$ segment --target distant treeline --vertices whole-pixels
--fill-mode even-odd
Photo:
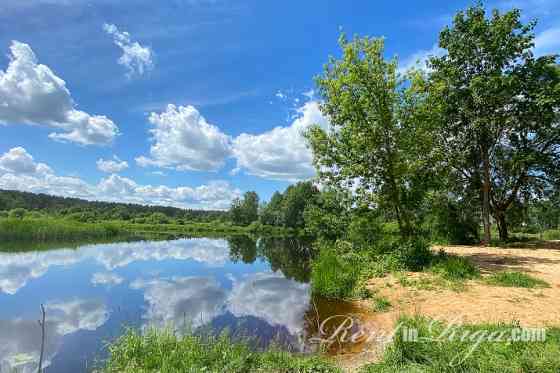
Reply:
[[[0,190],[0,211],[11,211],[20,209],[52,216],[68,217],[78,221],[89,222],[108,220],[129,220],[141,223],[163,223],[167,219],[201,222],[206,222],[220,220],[227,221],[228,214],[224,211],[195,210],[161,206],[151,206],[135,204],[91,201],[75,198],[60,197],[44,194],[38,194],[18,191]]]

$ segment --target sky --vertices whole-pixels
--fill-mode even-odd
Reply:
[[[1,0],[0,5],[0,188],[101,200],[153,204],[202,209],[226,209],[232,200],[247,191],[256,190],[263,201],[297,181],[310,179],[315,175],[311,153],[300,133],[312,124],[328,126],[328,119],[321,114],[313,78],[320,73],[329,56],[340,56],[337,40],[342,31],[349,35],[385,37],[387,57],[398,56],[401,71],[425,60],[428,55],[442,53],[437,47],[438,32],[451,22],[454,13],[471,5],[473,1],[334,1],[132,0]],[[535,54],[560,53],[560,0],[497,0],[484,3],[488,9],[521,8],[524,22],[537,18]]]

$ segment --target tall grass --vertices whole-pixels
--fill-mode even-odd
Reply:
[[[74,221],[48,218],[32,219],[0,219],[0,241],[33,241],[37,242],[60,241],[72,241],[88,239],[103,239],[112,238],[125,233],[118,225],[107,223],[79,223]]]
[[[320,252],[318,258],[313,262],[311,275],[313,292],[327,298],[338,299],[344,299],[352,297],[360,277],[360,268],[348,257],[340,254],[331,249],[324,248]]]
[[[146,334],[142,335],[134,331],[126,333],[109,346],[109,358],[97,372],[102,373],[141,373],[156,372],[161,373],[192,372],[221,372],[225,373],[258,372],[285,372],[318,373],[339,372],[340,370],[326,360],[317,356],[297,356],[286,352],[274,351],[255,352],[244,342],[233,342],[226,334],[218,337],[198,336],[190,334],[183,337],[179,337],[168,331],[149,330]]]
[[[511,272],[500,272],[492,275],[485,280],[492,285],[507,287],[536,288],[551,287],[548,283],[542,280],[529,275],[525,273],[519,272],[509,271]]]
[[[544,232],[543,233],[543,239],[548,240],[560,240],[560,229],[556,229],[558,230],[548,230]]]
[[[555,373],[560,372],[560,328],[553,328],[546,330],[545,341],[515,341],[510,338],[512,331],[518,325],[498,325],[494,324],[457,326],[444,333],[448,326],[425,318],[404,318],[400,320],[403,329],[395,335],[394,341],[387,349],[381,362],[370,365],[362,369],[362,373],[416,372],[435,373],[478,372],[487,373],[499,372],[510,373],[524,372]],[[484,333],[503,333],[510,341],[494,342],[484,341],[476,348],[472,348],[476,343],[469,338],[480,338]],[[418,338],[416,342],[406,341],[403,335],[404,326],[409,330],[418,330]],[[450,339],[451,330],[455,331],[455,337]],[[467,336],[462,341],[461,336]]]

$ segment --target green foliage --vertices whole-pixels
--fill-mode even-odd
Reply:
[[[315,205],[319,192],[312,182],[309,181],[305,182],[299,182],[288,187],[283,193],[275,192],[269,203],[264,205],[261,209],[260,218],[261,223],[266,224],[291,228],[301,230],[305,228],[305,211]]]
[[[429,209],[430,211],[426,220],[426,228],[431,234],[432,240],[434,241],[452,244],[471,244],[480,242],[479,233],[479,221],[471,206],[468,206],[461,202],[442,195],[434,195],[429,202]]]
[[[458,281],[470,279],[474,279],[480,277],[480,272],[476,266],[468,259],[460,256],[450,255],[444,252],[440,252],[434,259],[431,267],[431,271],[440,275],[447,280]]]
[[[311,281],[313,292],[326,298],[341,299],[351,298],[354,295],[356,286],[360,277],[360,268],[356,266],[356,263],[343,255],[342,256],[333,249],[325,248],[320,250],[319,255],[314,261],[312,265]]]
[[[496,11],[487,16],[484,5],[478,4],[456,14],[451,27],[447,27],[440,33],[439,44],[447,53],[431,58],[429,64],[431,69],[429,98],[441,124],[435,132],[437,147],[445,160],[443,164],[449,171],[448,181],[451,191],[462,197],[483,192],[477,198],[489,236],[489,214],[493,214],[498,226],[501,240],[508,240],[507,212],[516,200],[529,201],[558,185],[560,162],[557,150],[560,143],[560,128],[558,124],[558,108],[560,104],[559,75],[554,56],[533,57],[535,21],[523,25],[520,11],[516,9],[503,13]]]
[[[384,39],[358,38],[348,42],[344,36],[339,39],[343,57],[339,59],[331,58],[325,68],[323,75],[317,78],[318,90],[324,101],[321,107],[322,112],[330,118],[330,127],[326,130],[317,126],[311,128],[307,134],[314,156],[314,160],[321,182],[341,192],[353,188],[356,205],[361,206],[380,205],[392,214],[399,225],[401,236],[406,237],[413,233],[417,216],[413,212],[421,203],[427,190],[433,182],[437,173],[431,158],[432,154],[431,136],[425,114],[424,95],[419,89],[416,77],[405,85],[398,73],[396,59],[385,60]]]
[[[168,217],[164,214],[159,212],[156,212],[152,214],[147,218],[147,221],[153,224],[168,224],[170,221]]]
[[[9,210],[21,208],[31,211],[39,212],[43,215],[59,218],[68,218],[72,220],[83,222],[103,222],[109,220],[127,220],[134,219],[140,221],[147,222],[151,214],[156,213],[164,214],[169,220],[182,219],[191,222],[227,221],[227,212],[221,211],[197,210],[188,210],[171,207],[159,206],[150,206],[108,202],[90,201],[74,198],[69,198],[24,192],[0,190],[0,210],[0,214],[4,214]]]
[[[27,213],[27,210],[26,210],[22,208],[18,208],[11,210],[9,213],[9,217],[15,219],[23,219]]]
[[[39,242],[56,241],[68,241],[90,239],[100,239],[116,237],[116,236],[129,234],[119,226],[108,223],[86,224],[65,220],[57,220],[48,218],[36,219],[9,219],[0,219],[0,241],[34,241]]]
[[[382,221],[377,212],[372,210],[366,210],[364,211],[356,211],[351,215],[350,222],[347,228],[347,240],[359,247],[363,247],[372,246],[382,238],[383,234],[382,225]]]
[[[543,238],[546,240],[560,240],[560,230],[558,229],[554,230],[548,230],[544,232],[543,233]]]
[[[251,350],[247,343],[232,341],[226,334],[217,337],[188,335],[180,337],[169,331],[157,331],[152,329],[143,335],[133,331],[125,333],[109,346],[109,357],[99,371],[106,373],[140,373],[157,372],[164,373],[187,372],[226,372],[230,373],[259,372],[284,372],[317,373],[340,372],[337,368],[325,359],[314,355],[304,356],[296,356],[286,352],[274,351],[255,352]]]
[[[350,218],[349,210],[345,204],[345,194],[337,192],[333,190],[328,190],[320,193],[317,197],[315,203],[308,205],[304,211],[305,231],[308,235],[315,237],[319,240],[335,241],[344,237]]]
[[[384,312],[390,309],[392,305],[390,301],[385,298],[381,297],[375,297],[373,301],[373,308],[375,312]]]
[[[560,371],[560,328],[548,328],[545,341],[517,342],[512,341],[492,342],[483,341],[477,348],[473,348],[476,342],[467,337],[462,341],[461,336],[466,335],[476,339],[489,334],[511,336],[513,328],[519,328],[520,325],[491,324],[453,326],[450,330],[445,324],[421,317],[411,318],[404,317],[399,320],[401,327],[400,331],[396,333],[393,343],[386,349],[382,361],[364,367],[361,372],[366,373],[419,372],[431,373],[482,372],[486,373],[497,372],[534,372],[551,373]],[[418,330],[418,342],[407,341],[403,335],[403,330]],[[456,337],[449,341],[448,337],[453,331]]]
[[[233,201],[229,211],[230,217],[233,223],[237,225],[246,226],[250,225],[253,222],[257,221],[258,217],[259,202],[259,198],[256,192],[246,192],[243,197],[243,199],[236,199]]]
[[[525,273],[511,271],[513,272],[500,272],[489,276],[486,280],[489,284],[498,286],[509,287],[534,288],[542,288],[551,287],[548,283],[540,279],[531,276]]]

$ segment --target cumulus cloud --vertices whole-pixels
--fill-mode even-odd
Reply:
[[[196,328],[210,322],[217,316],[225,312],[226,293],[214,278],[200,277],[175,277],[171,279],[136,280],[130,285],[134,289],[143,289],[145,299],[149,306],[147,313],[144,317],[150,325],[158,327],[181,327],[186,322],[189,327]]]
[[[180,170],[215,171],[223,166],[226,158],[230,155],[230,137],[221,132],[216,126],[209,124],[193,106],[182,106],[168,105],[165,111],[159,114],[152,112],[148,121],[155,127],[149,131],[152,135],[153,144],[150,149],[150,158],[143,156],[136,158],[137,163],[142,167],[151,166],[173,168]]]
[[[135,75],[142,75],[152,69],[154,65],[154,53],[150,47],[144,46],[135,41],[133,42],[129,33],[124,31],[120,31],[114,24],[109,24],[105,23],[103,26],[103,30],[108,34],[112,36],[114,42],[123,52],[122,56],[118,59],[118,63],[127,69],[127,76],[131,77]]]
[[[24,320],[20,319],[10,320],[1,319],[0,322],[0,352],[0,372],[7,372],[37,373],[40,351],[41,329],[39,328],[36,320]],[[45,341],[43,367],[45,368],[51,365],[51,361],[58,351],[61,344],[61,335],[55,332],[56,324],[47,319],[46,326],[47,330],[54,330]]]
[[[121,172],[129,167],[128,162],[122,161],[115,155],[112,160],[99,159],[96,163],[98,170],[108,173],[117,173]]]
[[[93,116],[85,112],[77,110],[64,80],[55,75],[49,67],[38,63],[36,56],[29,45],[14,40],[10,47],[10,62],[6,71],[0,70],[0,124],[9,124],[44,125],[57,129],[48,136],[54,140],[73,142],[84,145],[101,145],[111,143],[118,134],[118,127],[108,118],[104,116]]]
[[[560,54],[560,26],[555,28],[550,28],[536,35],[534,52],[536,56],[541,56],[549,54]]]
[[[297,335],[302,331],[304,323],[304,317],[309,305],[310,293],[309,285],[287,279],[279,272],[262,272],[250,275],[239,281],[234,281],[233,288],[228,298],[228,310],[237,317],[252,316],[265,320],[270,326],[283,326],[293,335]]]
[[[232,200],[240,196],[242,192],[225,181],[212,181],[207,184],[194,187],[182,186],[177,187],[141,185],[130,179],[114,174],[100,180],[98,184],[90,184],[77,177],[58,176],[50,167],[45,164],[35,162],[32,156],[23,148],[18,147],[11,149],[0,157],[0,188],[71,197],[76,197],[93,200],[172,206],[183,208],[216,209],[224,209],[228,208]]]
[[[42,367],[46,368],[50,366],[62,343],[62,336],[81,330],[95,330],[107,321],[108,315],[105,304],[96,300],[88,300],[76,299],[68,302],[49,303],[45,306],[47,313],[46,323],[47,337],[45,341]],[[5,372],[37,373],[41,344],[41,329],[38,325],[36,320],[27,320],[18,318],[11,320],[0,319],[0,371]]]
[[[105,304],[99,300],[92,300],[74,299],[69,301],[48,303],[44,309],[49,316],[49,321],[55,322],[57,332],[61,335],[65,335],[73,333],[79,330],[87,330],[91,331],[95,330],[105,323],[108,319],[109,313]]]
[[[107,272],[101,272],[94,275],[91,282],[97,284],[118,283],[121,277],[110,273],[116,269],[124,267],[134,262],[149,261],[178,260],[192,260],[213,267],[223,266],[229,259],[229,248],[226,240],[200,239],[185,239],[170,241],[139,242],[81,246],[78,250],[70,249],[36,252],[14,253],[0,253],[0,292],[13,295],[26,286],[30,280],[39,278],[46,274],[51,266],[68,266],[88,260],[93,261],[103,266]]]
[[[317,124],[325,128],[328,124],[327,118],[322,115],[317,101],[309,101],[297,110],[298,117],[288,126],[284,127],[280,126],[262,134],[255,135],[243,133],[233,140],[233,154],[237,161],[237,168],[246,170],[249,174],[264,178],[277,180],[296,181],[310,178],[315,175],[315,170],[312,164],[312,154],[302,133],[312,125]]]
[[[92,277],[91,282],[94,286],[101,285],[112,286],[121,284],[124,280],[122,277],[116,274],[109,272],[97,272],[99,273],[94,273]]]

